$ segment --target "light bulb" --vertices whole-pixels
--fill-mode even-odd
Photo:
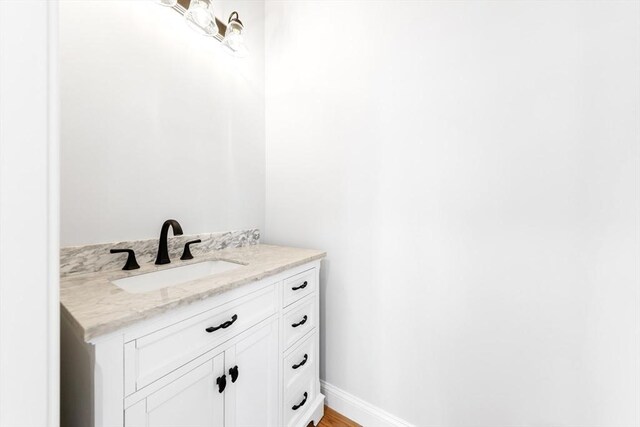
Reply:
[[[244,35],[243,37],[244,28],[242,23],[239,19],[237,12],[233,12],[230,16],[224,38],[222,42],[224,46],[228,48],[231,54],[235,56],[242,57],[246,56],[247,50],[244,43]]]
[[[190,27],[200,34],[213,37],[218,34],[218,28],[215,21],[215,16],[213,11],[212,0],[192,0],[187,11],[185,12],[184,16]]]
[[[205,9],[199,8],[197,8],[193,10],[192,15],[194,21],[201,27],[205,27],[210,23],[211,19],[208,13]]]
[[[226,34],[225,37],[226,44],[234,50],[237,50],[243,42],[243,39],[240,31],[233,29]]]

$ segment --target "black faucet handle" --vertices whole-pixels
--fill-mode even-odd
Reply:
[[[128,253],[127,262],[126,260],[125,266],[121,269],[126,270],[132,270],[139,269],[140,267],[136,260],[135,253],[133,249],[112,249],[111,248],[110,253],[114,254],[117,253]]]
[[[188,260],[193,259],[193,255],[191,253],[190,249],[190,245],[193,244],[201,243],[201,239],[197,239],[197,240],[190,241],[185,244],[183,253],[180,259],[183,260]]]

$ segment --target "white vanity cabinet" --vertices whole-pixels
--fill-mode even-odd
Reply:
[[[317,424],[323,413],[324,398],[319,390],[318,339],[318,283],[319,261],[315,261],[253,283],[240,286],[216,296],[175,309],[86,343],[73,332],[72,319],[62,317],[62,425],[73,427],[258,427],[305,427],[311,421]]]
[[[185,366],[186,373],[174,380],[161,385],[154,391],[151,387],[128,401],[138,401],[125,409],[125,427],[214,426],[257,426],[274,427],[278,425],[278,329],[277,318],[264,325],[252,330],[238,341],[224,350],[218,349],[208,352],[203,363],[202,358]]]

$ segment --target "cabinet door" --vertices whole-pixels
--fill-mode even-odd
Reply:
[[[278,354],[278,324],[275,320],[251,333],[225,352],[228,385],[225,400],[225,427],[274,427],[278,426],[279,405],[278,400],[278,377],[279,373]],[[237,368],[237,378],[232,382],[235,372]]]
[[[217,378],[224,374],[224,354],[219,354],[212,359],[193,369],[184,375],[155,392],[151,394],[141,401],[125,410],[125,427],[223,427],[224,417],[224,393],[220,393]]]

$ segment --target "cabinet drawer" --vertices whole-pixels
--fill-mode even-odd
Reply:
[[[287,349],[310,331],[316,326],[316,300],[313,295],[312,295],[302,300],[304,301],[292,308],[283,316],[284,342],[285,343],[284,348]]]
[[[301,418],[313,404],[317,394],[315,387],[314,371],[310,371],[302,377],[290,388],[285,391],[284,406],[283,410],[285,426],[290,427],[296,426],[299,422]]]
[[[283,300],[283,306],[287,306],[298,300],[308,295],[316,290],[316,274],[317,270],[314,268],[288,278],[284,280],[284,284],[283,291],[284,295]]]
[[[248,295],[152,333],[125,344],[125,395],[133,393],[216,346],[274,314],[277,310],[277,285],[271,285]]]
[[[299,378],[305,376],[309,372],[315,371],[317,355],[317,337],[316,333],[312,333],[286,355],[283,362],[284,384],[286,390],[292,387],[293,384],[297,382]]]

